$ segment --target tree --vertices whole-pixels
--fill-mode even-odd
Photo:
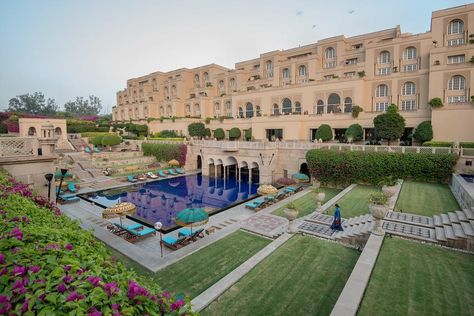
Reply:
[[[345,132],[345,139],[347,140],[351,139],[353,141],[358,141],[363,139],[363,129],[361,125],[359,124],[351,124]]]
[[[115,134],[111,134],[103,136],[102,141],[102,145],[105,146],[113,146],[117,145],[121,143],[121,138],[119,135]]]
[[[239,128],[235,127],[233,129],[232,127],[230,131],[229,132],[229,138],[232,139],[237,139],[241,137],[241,130]]]
[[[221,140],[225,138],[225,131],[221,128],[217,128],[214,132],[214,136],[217,140]]]
[[[424,121],[418,125],[413,136],[415,139],[422,143],[432,140],[433,136],[433,133],[431,121]]]
[[[397,111],[397,107],[393,108],[391,104],[387,110],[387,112],[379,115],[373,119],[375,135],[380,138],[388,140],[388,145],[390,145],[390,141],[398,139],[403,135],[405,128],[405,120]]]
[[[200,137],[200,138],[205,136],[205,125],[201,122],[196,122],[188,125],[188,131],[190,136],[193,137]]]
[[[13,112],[20,112],[33,114],[38,115],[54,115],[58,109],[58,107],[54,99],[48,98],[46,101],[44,94],[41,92],[36,92],[32,94],[27,94],[19,95],[9,100],[9,104],[8,111]]]
[[[323,141],[328,141],[333,139],[333,134],[332,130],[330,126],[326,124],[322,124],[317,130],[315,136],[317,140],[321,139]]]
[[[92,115],[98,115],[102,108],[101,104],[101,100],[96,96],[90,95],[88,101],[82,97],[76,97],[76,101],[70,101],[64,104],[65,111],[79,116]]]

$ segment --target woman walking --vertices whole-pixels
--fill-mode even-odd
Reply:
[[[335,204],[336,210],[335,210],[333,222],[331,226],[331,229],[341,231],[343,231],[342,224],[340,209],[340,206],[337,204]]]

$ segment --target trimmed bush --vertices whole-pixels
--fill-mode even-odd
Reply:
[[[403,179],[412,179],[417,181],[438,182],[447,182],[453,172],[458,156],[454,154],[428,154],[406,153],[368,152],[358,152],[352,151],[342,152],[330,150],[318,149],[308,151],[306,155],[307,162],[314,177],[320,181],[327,184],[339,184],[362,183],[376,184],[390,176]]]
[[[90,143],[96,146],[102,145],[102,141],[105,136],[106,135],[100,135],[96,136],[89,140],[89,144]]]
[[[185,166],[186,158],[187,146],[184,144],[173,144],[157,143],[153,143],[144,142],[142,145],[142,149],[145,156],[155,156],[157,160],[161,162],[164,161],[169,161],[175,159],[179,161],[181,166]]]
[[[359,124],[351,124],[345,132],[345,139],[348,140],[351,138],[353,142],[354,141],[359,141],[363,139],[363,129],[361,125]]]
[[[444,104],[443,103],[441,99],[442,98],[436,97],[432,99],[428,102],[428,105],[432,107],[433,108],[438,108],[443,107]]]
[[[374,125],[374,131],[376,136],[382,139],[387,140],[390,146],[390,141],[398,139],[402,137],[405,130],[405,120],[400,114],[396,112],[396,106],[394,107],[391,105],[386,113],[381,114],[375,117],[373,121]]]
[[[0,134],[7,134],[8,132],[8,128],[6,124],[4,123],[0,123]]]
[[[204,132],[204,136],[207,137],[211,137],[211,132],[210,128],[205,128]]]
[[[214,132],[214,136],[217,140],[221,140],[225,138],[225,131],[221,128],[217,128]]]
[[[138,124],[128,123],[125,129],[128,132],[136,134],[138,136],[146,136],[148,133],[148,126],[145,124]]]
[[[81,133],[81,137],[93,138],[97,136],[104,136],[110,134],[107,132],[83,132],[85,133]]]
[[[465,148],[474,148],[474,142],[461,142],[460,145],[460,147]]]
[[[205,135],[205,125],[201,122],[196,122],[188,125],[188,131],[190,136],[193,137],[204,137]]]
[[[413,133],[413,137],[417,140],[422,143],[429,141],[433,138],[433,133],[431,121],[425,121],[421,123],[420,123],[416,129],[414,135]]]
[[[205,124],[207,125],[211,123],[212,118],[210,117],[206,117],[205,120]]]
[[[247,129],[244,134],[245,139],[247,140],[251,140],[252,138],[252,129],[250,128],[251,129]]]
[[[156,134],[158,134],[157,136],[155,133],[154,137],[165,138],[176,138],[180,136],[174,131],[172,130],[164,130]]]
[[[454,143],[453,142],[441,141],[427,141],[422,144],[422,146],[427,147],[452,147]]]
[[[352,116],[353,118],[357,118],[358,117],[360,112],[363,112],[363,108],[357,105],[354,105],[352,108]]]
[[[102,137],[102,145],[105,146],[113,146],[117,145],[121,143],[121,138],[119,135],[115,134],[109,134]]]
[[[149,140],[157,140],[168,141],[172,141],[181,142],[185,140],[185,138],[184,137],[168,138],[154,137],[152,138],[146,138]]]
[[[328,141],[332,140],[333,138],[333,134],[332,130],[330,126],[326,124],[321,124],[323,125],[320,125],[316,132],[315,136],[317,140]]]
[[[241,130],[239,128],[235,127],[233,127],[229,132],[229,138],[232,139],[239,139],[241,136]]]

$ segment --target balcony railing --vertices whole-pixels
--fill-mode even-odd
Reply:
[[[0,137],[0,157],[14,157],[33,156],[37,156],[38,152],[38,139],[34,137]]]

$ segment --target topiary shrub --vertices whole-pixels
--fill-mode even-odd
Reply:
[[[326,124],[321,124],[323,125],[320,125],[316,132],[315,136],[317,140],[328,141],[332,140],[333,138],[333,134],[332,130],[330,126]]]
[[[360,112],[363,112],[363,108],[357,105],[356,105],[352,107],[352,117],[354,118],[358,118]]]
[[[113,146],[117,145],[121,143],[121,138],[119,135],[115,134],[110,134],[102,137],[102,145],[105,146]]]
[[[391,105],[386,113],[381,114],[375,117],[373,121],[374,125],[374,129],[376,137],[387,140],[390,146],[390,141],[398,139],[402,137],[405,130],[405,119],[397,112],[396,106],[391,108],[390,109]]]
[[[217,140],[221,140],[225,138],[225,131],[221,128],[217,128],[214,132],[214,136]]]
[[[247,129],[244,134],[245,139],[248,141],[252,139],[252,129],[250,128],[251,129]]]
[[[205,124],[207,125],[211,123],[212,118],[210,117],[206,117],[205,120]]]
[[[414,134],[413,135],[414,138],[418,141],[422,143],[432,140],[433,136],[433,133],[431,121],[425,121],[421,123],[420,123],[416,129]]]
[[[188,125],[188,131],[190,136],[193,137],[200,137],[200,138],[205,136],[205,125],[201,122],[196,122]]]
[[[427,147],[452,147],[454,143],[453,142],[441,141],[427,141],[422,144],[422,146]]]
[[[359,141],[363,139],[363,135],[364,133],[363,129],[361,125],[356,123],[349,126],[347,130],[346,128],[345,135],[345,139],[349,141],[349,140],[354,141]]]
[[[233,140],[238,139],[241,137],[241,130],[239,128],[235,127],[233,129],[232,127],[230,131],[229,132],[229,138]]]
[[[205,128],[204,132],[204,136],[207,137],[211,137],[211,130],[209,128]]]
[[[97,146],[102,145],[102,141],[105,135],[99,135],[94,137],[88,142],[94,145],[95,146]]]
[[[154,135],[155,138],[176,138],[180,136],[175,132],[176,131],[171,130],[164,130]]]
[[[433,98],[428,102],[428,104],[429,106],[433,108],[439,108],[443,106],[444,105],[441,98],[437,97]]]

